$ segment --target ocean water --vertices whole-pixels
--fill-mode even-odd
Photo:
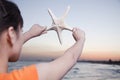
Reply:
[[[116,65],[102,64],[93,63],[83,62],[78,62],[65,76],[62,80],[120,80],[120,65]],[[32,64],[41,63],[37,61],[19,61],[14,63],[9,63],[9,69],[7,70],[11,71],[15,69],[19,69],[23,67],[24,66],[30,65]]]

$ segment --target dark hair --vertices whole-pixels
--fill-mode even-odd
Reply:
[[[20,25],[21,29],[23,26],[23,19],[21,15],[20,11],[17,5],[12,2],[11,2],[7,0],[0,0],[0,34],[5,30],[9,28],[11,26],[13,26],[14,30],[17,32],[19,28],[18,26]]]

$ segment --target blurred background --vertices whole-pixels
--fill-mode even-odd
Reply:
[[[65,22],[71,27],[78,27],[85,31],[86,35],[86,40],[82,55],[81,54],[80,60],[110,60],[108,59],[115,60],[120,60],[120,0],[10,0],[16,3],[21,11],[24,20],[24,24],[23,31],[25,32],[29,30],[33,24],[39,24],[45,26],[51,26],[52,22],[50,15],[48,13],[48,8],[50,8],[56,16],[57,17],[61,17],[64,13],[68,5],[69,6],[71,7],[70,11],[67,16]],[[49,60],[54,59],[64,54],[65,49],[66,50],[75,43],[75,42],[72,36],[72,33],[68,31],[63,31],[62,34],[63,43],[62,45],[60,44],[57,35],[58,34],[54,31],[48,31],[47,34],[32,39],[26,43],[23,47],[20,60]]]

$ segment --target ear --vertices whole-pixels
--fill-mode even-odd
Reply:
[[[12,26],[8,28],[8,39],[7,39],[9,44],[12,46],[15,44],[17,38],[16,33],[13,27]]]

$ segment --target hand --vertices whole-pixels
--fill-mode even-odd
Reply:
[[[48,27],[44,27],[37,24],[34,24],[29,31],[31,36],[34,37],[41,36],[39,35],[47,33],[46,28]]]
[[[85,32],[78,28],[73,28],[73,36],[76,41],[78,41],[82,39],[83,40],[85,40]]]

